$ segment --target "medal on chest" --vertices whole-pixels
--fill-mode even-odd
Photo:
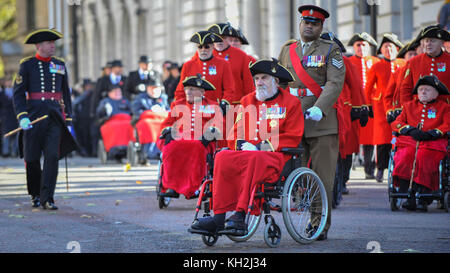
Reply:
[[[325,65],[325,56],[320,55],[316,56],[317,55],[313,55],[309,56],[303,56],[302,62],[305,67],[321,67]]]
[[[209,65],[208,72],[209,70],[209,75],[216,75],[217,73],[216,67],[215,65],[211,65],[210,67]]]
[[[429,119],[433,119],[436,118],[436,110],[435,108],[432,108],[428,109],[428,117]]]
[[[437,68],[438,72],[445,72],[446,70],[446,63],[437,63]]]
[[[262,112],[261,119],[267,119],[265,120],[272,119],[270,120],[284,119],[286,116],[286,107],[280,107],[277,105],[275,105],[269,108],[262,109]]]
[[[52,61],[49,66],[50,73],[53,74],[57,73],[58,74],[64,75],[65,73],[64,67],[65,66],[61,65],[54,64]]]

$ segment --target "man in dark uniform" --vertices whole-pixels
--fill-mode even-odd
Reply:
[[[339,148],[337,111],[335,105],[343,87],[346,71],[341,51],[338,45],[332,41],[320,39],[325,19],[329,17],[329,13],[320,7],[309,5],[303,5],[298,10],[302,17],[300,25],[300,41],[290,40],[282,47],[279,57],[280,63],[286,67],[294,76],[294,81],[289,83],[291,93],[298,97],[305,112],[305,127],[302,145],[305,149],[305,154],[302,158],[305,166],[310,158],[310,168],[318,174],[326,188],[328,199],[328,216],[326,225],[318,240],[327,239],[327,233],[331,223],[331,206],[332,194]],[[320,216],[315,212],[311,217],[311,229],[319,226]]]
[[[128,76],[125,86],[125,95],[130,101],[134,99],[135,96],[140,94],[142,92],[146,92],[145,88],[151,78],[149,74],[148,65],[151,60],[146,56],[141,56],[139,60],[139,69],[135,71],[131,71]]]
[[[14,129],[18,127],[18,123],[14,113],[12,97],[13,96],[12,79],[5,80],[5,85],[3,90],[0,89],[0,118],[1,122],[0,127],[1,128],[0,135],[4,136],[3,135]],[[1,144],[1,155],[4,157],[9,157],[7,156],[16,157],[17,155],[17,144],[16,139],[17,135],[13,135],[6,138],[3,138]]]
[[[77,146],[66,126],[71,126],[72,115],[71,98],[66,67],[63,59],[54,57],[55,49],[55,41],[62,38],[62,34],[52,29],[41,29],[30,33],[26,38],[24,44],[36,44],[37,55],[25,58],[21,61],[19,71],[15,78],[13,99],[16,116],[22,129],[19,138],[21,157],[24,156],[26,168],[28,193],[32,196],[32,204],[34,208],[40,205],[45,209],[56,210],[53,197],[57,180],[58,168],[58,160],[75,150]],[[30,121],[48,114],[46,119],[32,125]],[[43,153],[44,159],[44,165],[41,171],[40,158]]]

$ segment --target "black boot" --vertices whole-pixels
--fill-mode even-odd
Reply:
[[[244,211],[236,211],[231,217],[226,220],[225,227],[226,230],[234,229],[239,230],[244,230],[246,229],[245,218],[246,215]]]
[[[32,196],[31,201],[32,207],[36,208],[40,206],[41,205],[40,201],[40,197],[38,196]]]
[[[224,229],[225,215],[225,213],[221,214],[217,214],[212,217],[210,216],[201,218],[196,221],[191,225],[191,229],[197,231],[206,231],[211,233],[215,233],[219,231]]]
[[[383,181],[384,169],[377,169],[377,173],[375,178],[378,183],[382,183]]]

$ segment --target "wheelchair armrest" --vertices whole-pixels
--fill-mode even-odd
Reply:
[[[302,147],[289,147],[285,148],[282,148],[281,151],[282,153],[294,156],[295,155],[299,156],[304,152],[304,148]]]

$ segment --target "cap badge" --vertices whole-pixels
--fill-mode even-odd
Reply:
[[[313,9],[312,9],[309,11],[310,15],[313,15]]]

